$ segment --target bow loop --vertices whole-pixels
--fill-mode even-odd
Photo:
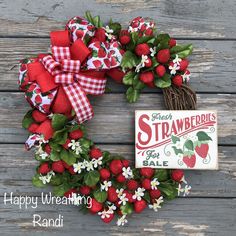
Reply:
[[[66,59],[70,60],[71,58],[70,52],[70,48],[68,47],[56,46],[52,46],[51,49],[54,59],[59,62],[62,60]]]

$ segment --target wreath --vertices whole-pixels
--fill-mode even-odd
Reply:
[[[184,196],[189,193],[190,187],[184,179],[184,174],[182,170],[175,170],[144,168],[138,169],[131,167],[129,161],[119,155],[113,155],[107,151],[101,151],[86,135],[86,130],[83,123],[93,117],[93,109],[86,95],[102,95],[106,89],[106,81],[108,77],[127,86],[126,97],[129,102],[136,102],[142,89],[146,87],[156,87],[162,89],[165,103],[168,109],[195,109],[196,103],[196,95],[188,85],[190,73],[187,68],[189,63],[186,58],[192,51],[192,45],[180,45],[167,34],[157,33],[154,22],[138,17],[132,20],[127,29],[122,29],[120,24],[111,20],[106,26],[102,23],[99,16],[93,17],[86,11],[86,18],[74,17],[66,25],[65,30],[50,32],[51,44],[50,53],[40,54],[35,57],[22,60],[20,64],[19,83],[20,90],[24,91],[26,99],[32,107],[23,118],[22,125],[30,134],[25,144],[27,150],[35,148],[35,158],[39,163],[32,181],[34,186],[39,187],[52,186],[54,195],[70,200],[74,205],[79,205],[81,209],[99,215],[104,222],[111,222],[116,214],[118,215],[117,225],[124,225],[127,221],[126,216],[134,212],[139,213],[148,207],[156,211],[161,207],[165,199],[173,199],[182,193]],[[80,201],[90,198],[90,207],[87,201]]]

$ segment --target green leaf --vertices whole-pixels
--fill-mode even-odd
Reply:
[[[160,183],[159,187],[158,187],[159,189],[164,195],[168,200],[171,200],[177,197],[177,185],[175,184],[164,183]]]
[[[160,88],[166,88],[171,86],[171,75],[170,75],[166,73],[162,78],[160,78],[156,77],[154,81],[155,85]]]
[[[58,152],[54,150],[52,150],[50,154],[50,158],[52,161],[56,161],[60,160],[60,152]]]
[[[67,122],[67,117],[65,115],[59,114],[54,114],[52,118],[52,126],[54,130],[60,130],[64,127]]]
[[[192,141],[188,139],[188,140],[185,141],[184,146],[185,147],[189,150],[193,151],[194,149],[194,145]]]
[[[64,196],[64,193],[67,192],[70,188],[70,187],[67,183],[63,183],[63,184],[56,186],[53,187],[53,194],[57,196],[61,196],[60,197]]]
[[[134,78],[136,75],[136,73],[132,71],[129,71],[128,74],[127,72],[123,78],[123,83],[126,85],[132,85],[133,83]]]
[[[198,140],[202,142],[211,140],[212,142],[212,138],[210,136],[209,137],[207,133],[203,131],[200,131],[196,134],[198,138]]]
[[[60,153],[60,159],[66,162],[69,166],[73,165],[76,161],[76,158],[74,156],[70,155],[70,154],[67,150],[63,149]]]
[[[109,23],[109,28],[113,30],[113,35],[119,35],[121,30],[121,24],[117,22],[113,22],[115,23]]]
[[[54,143],[61,144],[61,145],[65,144],[66,141],[68,136],[68,133],[66,129],[62,129],[62,130],[57,131],[53,134],[53,138],[52,138]]]
[[[152,39],[152,40],[155,39],[153,36],[141,36],[143,37],[139,37],[137,41],[137,44],[147,43],[148,41]]]
[[[143,199],[145,199],[149,204],[150,202],[150,194],[146,191],[144,194]]]
[[[22,121],[22,127],[26,129],[28,129],[30,125],[34,122],[34,119],[32,117],[32,111],[34,110],[29,110],[25,115]]]
[[[123,215],[131,214],[133,211],[133,205],[132,204],[127,202],[125,205],[120,206],[121,211]]]
[[[106,191],[102,191],[98,190],[93,193],[94,197],[98,202],[102,203],[106,201],[107,197],[107,192]]]
[[[128,102],[133,103],[137,101],[140,95],[140,94],[139,90],[134,89],[133,87],[129,87],[127,91],[126,92],[126,97],[128,101]]]
[[[169,176],[168,175],[168,170],[164,169],[159,169],[155,171],[154,178],[157,178],[159,182],[167,180]]]
[[[175,145],[179,140],[180,142],[180,138],[174,135],[172,135],[171,138],[172,141]]]
[[[95,171],[91,171],[85,174],[84,178],[85,184],[91,187],[97,184],[100,178],[100,175],[98,171],[94,170]]]
[[[61,184],[62,184],[63,179],[62,179],[60,175],[56,175],[52,176],[50,183],[52,185],[57,186]]]
[[[175,155],[182,154],[183,154],[183,153],[182,149],[179,149],[174,146],[172,146],[173,149],[175,153]]]
[[[135,54],[130,51],[126,51],[124,55],[123,56],[121,63],[121,67],[123,68],[127,68],[131,69],[139,63],[139,59],[138,58]]]
[[[170,35],[168,34],[158,34],[156,38],[157,41],[160,42],[165,42],[169,43],[170,37]]]
[[[174,57],[177,53],[180,58],[184,58],[191,54],[193,50],[193,48],[192,44],[187,44],[189,45],[177,45],[171,48],[170,51],[172,57]]]
[[[36,174],[32,179],[32,184],[36,187],[37,187],[41,188],[47,186],[45,185],[44,185],[42,181],[39,179],[40,175],[38,174]]]

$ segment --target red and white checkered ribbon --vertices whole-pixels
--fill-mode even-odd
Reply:
[[[70,47],[64,47],[52,46],[52,56],[48,55],[42,58],[42,63],[49,73],[53,75],[56,83],[60,83],[68,97],[76,114],[79,123],[83,123],[83,122],[92,118],[93,116],[93,110],[91,105],[86,95],[86,94],[99,95],[105,93],[106,79],[104,78],[97,78],[83,75],[79,73],[80,69],[81,62],[78,60],[71,60]]]

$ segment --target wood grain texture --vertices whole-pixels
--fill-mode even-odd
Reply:
[[[115,143],[134,143],[134,111],[137,109],[154,109],[158,110],[165,109],[163,103],[163,98],[161,94],[142,94],[138,102],[131,104],[127,103],[125,96],[122,94],[104,94],[106,95],[95,97],[91,97],[91,103],[94,107],[95,117],[87,123],[88,131],[94,142]],[[23,93],[12,93],[0,93],[0,142],[8,143],[17,142],[23,143],[27,137],[27,132],[21,128],[21,120],[24,115],[30,108],[24,98]],[[219,144],[236,144],[236,121],[235,117],[236,113],[236,95],[232,94],[200,94],[198,97],[198,109],[218,110],[218,120],[219,126],[218,128]]]
[[[194,43],[194,49],[193,56],[190,57],[190,70],[192,74],[191,86],[198,92],[228,92],[226,93],[235,92],[236,83],[236,79],[235,75],[236,71],[236,52],[234,49],[236,46],[236,41],[209,41],[205,40],[203,41],[197,40],[195,41],[181,40],[180,43]],[[18,64],[21,59],[34,56],[38,54],[47,52],[50,44],[49,39],[21,38],[9,38],[11,39],[2,38],[0,41],[0,75],[1,81],[0,86],[0,90],[17,90],[17,85],[16,81],[18,76],[18,66],[12,69],[11,69],[14,65]],[[114,82],[109,85],[114,92],[124,92],[124,86],[118,86]],[[156,89],[148,89],[145,91],[156,92]]]
[[[1,175],[0,184],[0,196],[4,196],[4,192],[14,192],[14,195],[20,195],[24,194],[30,196],[40,196],[41,191],[48,192],[51,188],[41,189],[32,187],[31,179],[35,171],[35,167],[39,164],[34,158],[33,151],[28,152],[24,150],[23,144],[0,144],[0,177]],[[217,198],[224,197],[236,197],[236,147],[225,147],[219,146],[219,171],[186,171],[186,180],[192,185],[192,191],[189,197],[210,197],[208,198],[217,197]],[[103,150],[107,150],[114,154],[123,155],[125,158],[130,160],[133,165],[134,163],[134,149],[133,145],[97,145]],[[22,170],[24,170],[24,174],[22,176]]]
[[[236,199],[211,199],[207,198],[181,199],[177,199],[169,202],[162,207],[158,213],[148,209],[140,214],[135,214],[130,217],[129,224],[119,228],[113,224],[113,226],[104,224],[96,215],[84,215],[76,210],[76,206],[54,205],[47,205],[39,204],[36,209],[29,208],[20,210],[17,206],[4,205],[1,197],[0,202],[1,234],[8,236],[16,235],[20,236],[33,235],[69,235],[73,236],[94,235],[122,235],[126,236],[135,235],[156,235],[160,236],[169,235],[173,235],[177,236],[184,235],[196,236],[207,235],[219,235],[234,236],[236,233],[236,227],[235,223],[236,219],[235,211],[236,205]],[[59,214],[63,215],[64,221],[64,228],[56,228],[50,227],[46,228],[38,227],[33,227],[32,220],[34,214],[40,214],[42,218],[56,218]]]
[[[107,22],[111,17],[125,25],[133,18],[140,15],[153,18],[157,23],[158,29],[162,31],[167,31],[175,37],[196,38],[236,38],[235,13],[235,0],[230,0],[224,1],[218,0],[196,1],[190,1],[184,0],[180,1],[170,0],[104,0],[88,0],[84,1],[70,0],[65,1],[51,0],[42,0],[39,5],[38,1],[27,0],[9,1],[1,0],[0,11],[1,9],[1,22],[0,35],[6,36],[48,36],[49,31],[61,28],[67,20],[76,15],[83,16],[85,10],[89,10],[96,15],[101,15],[104,22]]]

